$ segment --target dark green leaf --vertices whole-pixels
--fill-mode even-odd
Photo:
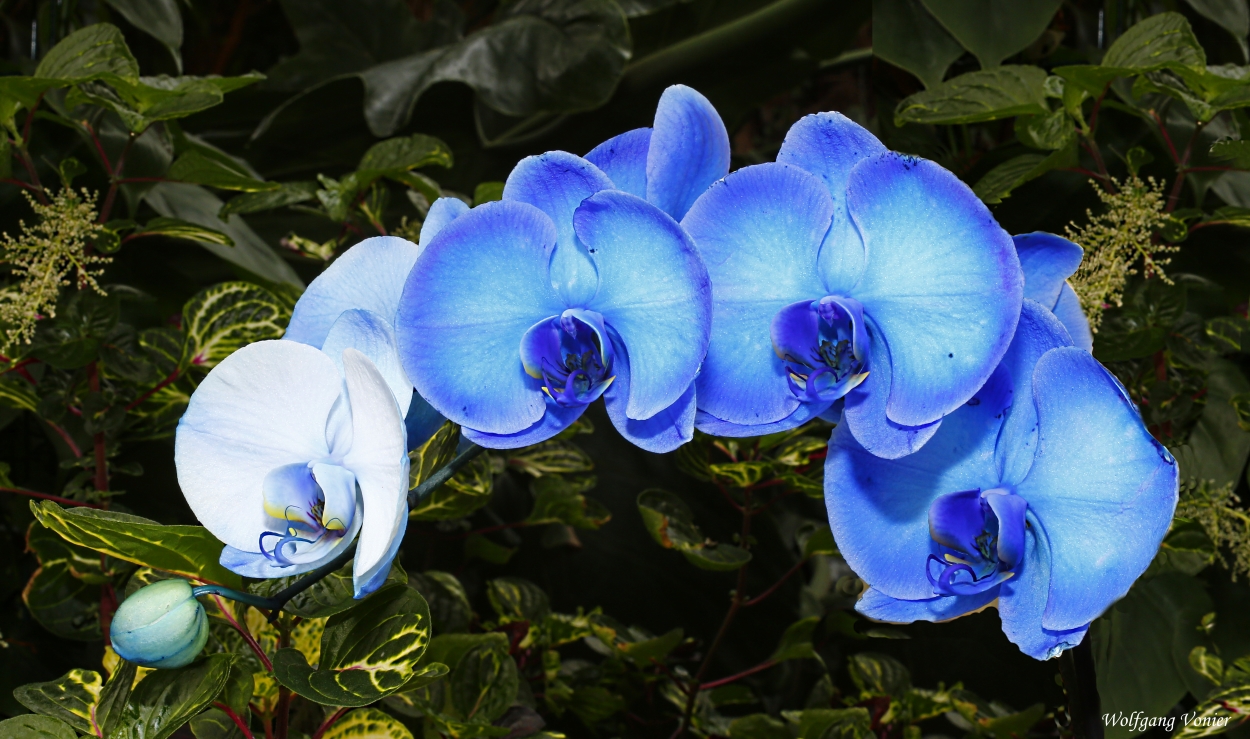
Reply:
[[[505,546],[495,543],[484,535],[474,534],[465,538],[464,553],[467,558],[477,558],[495,564],[506,564],[516,552],[517,548]]]
[[[363,708],[354,710],[342,716],[322,735],[322,739],[412,739],[412,734],[404,724],[377,708]]]
[[[312,668],[303,654],[294,648],[279,650],[273,659],[275,679],[305,698],[324,705],[343,706],[363,706],[377,701],[401,689],[417,672],[416,666],[430,639],[430,617],[426,602],[417,591],[403,585],[388,585],[351,609],[330,617],[322,637],[320,661],[316,669]]]
[[[1051,112],[1046,102],[1045,85],[1047,74],[1038,67],[1010,65],[1003,67],[960,75],[934,88],[914,94],[900,102],[895,113],[896,126],[907,123],[950,124],[979,122],[1024,115],[1046,115]]]
[[[1231,162],[1233,166],[1243,169],[1250,169],[1250,141],[1223,139],[1212,145],[1210,151],[1211,156]]]
[[[1177,731],[1173,736],[1177,739],[1193,739],[1225,733],[1232,727],[1244,722],[1245,713],[1250,712],[1250,685],[1240,685],[1214,692],[1190,712],[1186,712],[1186,722],[1178,722]]]
[[[689,562],[702,569],[717,571],[729,571],[738,569],[751,561],[751,556],[750,552],[736,545],[720,543],[704,543],[702,547],[685,549],[681,552]]]
[[[644,490],[639,496],[637,503],[645,526],[657,543],[666,548],[684,549],[703,545],[703,534],[693,522],[693,513],[685,501],[675,494],[657,489]]]
[[[910,674],[904,665],[894,658],[887,655],[865,652],[850,656],[847,665],[852,678],[864,697],[875,696],[895,696],[905,692],[911,687]]]
[[[1156,326],[1124,332],[1101,331],[1095,337],[1094,356],[1102,362],[1114,362],[1150,356],[1164,347],[1168,331],[1165,327]]]
[[[489,457],[482,454],[463,468],[450,480],[430,493],[409,510],[410,518],[416,520],[445,520],[465,517],[488,503],[493,489],[493,477]]]
[[[1088,638],[1092,638],[1102,712],[1144,711],[1146,715],[1164,715],[1188,690],[1187,675],[1199,679],[1189,666],[1189,653],[1201,642],[1197,626],[1203,615],[1213,610],[1211,600],[1197,579],[1178,573],[1167,573],[1136,582],[1128,594],[1095,623]],[[1129,727],[1109,726],[1106,730],[1108,739],[1124,739],[1131,734]]]
[[[167,526],[130,514],[86,508],[63,508],[50,501],[31,504],[31,509],[40,523],[56,532],[71,543],[101,552],[120,559],[200,580],[219,583],[234,587],[241,587],[240,577],[217,564],[223,544],[200,526]]]
[[[177,218],[226,234],[236,246],[228,247],[209,242],[197,242],[209,252],[257,277],[272,283],[286,283],[302,288],[303,284],[292,268],[262,239],[237,216],[231,216],[226,222],[217,216],[223,206],[221,200],[201,186],[182,183],[160,182],[144,195],[145,201],[162,216]]]
[[[98,673],[90,670],[74,669],[55,681],[23,685],[14,690],[14,696],[18,702],[33,712],[58,719],[84,734],[95,735],[91,720],[105,682]]]
[[[349,562],[341,568],[322,579],[287,602],[282,610],[303,618],[326,618],[347,610],[359,603],[354,598],[353,563]],[[248,590],[262,596],[272,596],[301,579],[302,574],[286,577],[261,580],[249,584]],[[408,577],[396,560],[387,577],[387,582],[405,584]]]
[[[675,628],[659,636],[632,642],[624,642],[617,646],[623,654],[640,666],[649,666],[652,660],[662,660],[681,643],[684,637],[684,631],[680,628]]]
[[[100,728],[102,736],[111,737],[123,720],[132,691],[137,673],[137,665],[119,658],[117,666],[106,682],[100,693],[94,716],[94,723]]]
[[[1181,450],[1182,467],[1186,475],[1205,480],[1212,480],[1218,485],[1239,481],[1250,452],[1250,434],[1241,429],[1237,412],[1230,402],[1232,397],[1250,391],[1250,384],[1235,363],[1223,359],[1213,361],[1207,380],[1208,393],[1206,405],[1188,440],[1187,447]]]
[[[100,588],[74,576],[68,555],[64,558],[41,560],[39,568],[33,573],[22,593],[22,599],[36,621],[47,630],[61,638],[85,641],[95,641],[102,637],[99,616]]]
[[[409,478],[409,490],[414,489],[431,476],[434,472],[443,467],[455,457],[460,437],[459,426],[450,422],[445,422],[433,435],[420,446],[408,454],[410,463]]]
[[[227,682],[235,655],[227,653],[212,654],[183,668],[157,670],[147,675],[134,690],[126,706],[122,722],[115,735],[116,739],[164,739],[170,736],[215,699]]]
[[[796,535],[804,557],[810,557],[818,555],[835,555],[839,553],[830,527],[825,524],[817,524],[812,531],[800,531],[800,535]]]
[[[283,189],[280,184],[258,180],[249,172],[236,164],[228,157],[211,157],[198,150],[191,150],[180,156],[172,165],[168,175],[170,179],[231,190],[246,192],[273,191]]]
[[[730,462],[732,463],[711,464],[708,468],[714,480],[733,487],[742,488],[750,487],[762,481],[771,469],[771,465],[766,462]]]
[[[317,183],[310,181],[278,184],[277,189],[264,191],[248,192],[233,198],[222,205],[217,215],[222,219],[226,219],[232,214],[242,214],[265,211],[316,199]]]
[[[473,206],[475,207],[483,203],[488,202],[501,200],[503,196],[504,183],[496,181],[478,183],[474,191],[473,200]]]
[[[519,684],[519,677],[515,663],[506,650],[495,645],[483,643],[473,647],[457,662],[450,679],[450,692],[452,704],[461,718],[489,723],[500,717],[515,700]]]
[[[1205,53],[1194,34],[1187,19],[1179,13],[1168,12],[1148,17],[1130,28],[1113,43],[1102,59],[1102,66],[1107,67],[1141,70],[1159,69],[1171,65],[1202,71],[1206,65]]]
[[[449,168],[454,164],[451,150],[439,139],[422,134],[414,134],[407,137],[396,137],[375,144],[364,154],[357,167],[357,175],[362,189],[378,177],[390,176],[425,166],[438,166]]]
[[[588,726],[592,726],[607,719],[613,715],[625,709],[628,703],[624,697],[613,692],[602,686],[590,685],[575,688],[569,704],[570,709]]]
[[[487,594],[491,604],[502,622],[524,621],[537,625],[552,611],[547,594],[532,582],[519,578],[505,577],[487,581]]]
[[[432,570],[428,570],[422,573],[415,573],[409,576],[409,584],[420,592],[426,600],[430,609],[434,633],[439,634],[447,634],[468,631],[473,615],[466,591],[458,579],[450,573]]]
[[[534,507],[526,521],[534,525],[546,523],[561,523],[580,529],[597,529],[611,519],[611,512],[601,503],[581,494],[595,484],[593,476],[587,484],[555,476],[549,475],[535,480],[531,485],[535,500]]]
[[[67,36],[49,51],[35,70],[35,77],[72,80],[77,81],[97,78],[106,74],[137,78],[139,74],[138,64],[129,50],[119,29],[109,24],[101,23],[82,28]]]
[[[731,739],[792,739],[792,735],[784,723],[766,714],[752,714],[734,720],[729,728],[729,735]]]
[[[508,457],[508,463],[535,477],[554,474],[567,474],[591,471],[594,466],[593,460],[581,448],[566,440],[553,439],[517,450]]]
[[[793,623],[785,631],[775,651],[769,659],[774,662],[778,662],[796,659],[815,659],[823,664],[823,661],[812,644],[812,636],[815,630],[822,620],[820,616],[813,616]]]
[[[1250,51],[1247,47],[1247,37],[1250,33],[1250,11],[1245,0],[1187,0],[1188,4],[1201,15],[1226,29],[1240,46],[1244,60],[1250,61]]]
[[[106,0],[108,5],[120,13],[129,23],[158,40],[169,50],[179,69],[181,69],[181,55],[179,51],[183,41],[183,25],[177,0]]]
[[[247,282],[226,282],[203,290],[186,303],[183,309],[183,326],[185,333],[185,344],[180,362],[182,366],[213,367],[242,346],[256,341],[281,338],[290,316],[289,310],[268,290]]]
[[[870,730],[871,720],[867,709],[858,707],[846,709],[808,709],[798,713],[796,718],[790,713],[784,714],[792,720],[797,719],[797,739],[868,739],[874,735]]]
[[[913,74],[929,89],[941,84],[949,65],[964,54],[964,49],[929,12],[919,0],[878,0],[872,4],[873,53],[884,60]]]
[[[70,725],[58,719],[46,716],[24,715],[0,721],[0,739],[74,739],[78,736]]]
[[[1014,123],[1014,129],[1018,140],[1027,146],[1048,151],[1060,149],[1068,145],[1075,135],[1073,122],[1064,109],[1060,108],[1046,115],[1031,115],[1018,117]]]
[[[1061,0],[1017,0],[1009,4],[988,0],[922,0],[929,11],[962,45],[977,57],[983,69],[995,68],[1005,59],[1028,47],[1044,32],[1061,4]]]
[[[195,739],[244,739],[244,736],[233,719],[220,709],[210,708],[192,719],[188,724]]]
[[[176,218],[158,217],[150,221],[131,237],[152,236],[163,236],[231,247],[235,245],[228,235],[220,231]]]

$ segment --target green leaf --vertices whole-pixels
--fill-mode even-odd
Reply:
[[[739,569],[751,561],[751,556],[750,552],[736,545],[721,543],[711,543],[705,542],[701,547],[682,550],[682,554],[692,564],[702,569],[717,571],[730,571]]]
[[[442,424],[429,439],[416,449],[408,453],[410,465],[409,476],[409,490],[413,490],[426,480],[435,472],[454,459],[460,439],[460,431],[457,425],[449,421]]]
[[[197,526],[167,526],[130,514],[79,507],[64,509],[50,501],[31,502],[31,510],[40,523],[57,533],[71,543],[101,552],[113,557],[203,581],[219,583],[236,588],[241,587],[241,578],[217,563],[223,545],[204,528]]]
[[[82,28],[67,36],[49,50],[36,69],[34,77],[79,81],[97,78],[106,74],[136,78],[139,74],[139,66],[126,44],[120,29],[109,24],[101,23]]]
[[[829,526],[825,524],[820,524],[800,541],[804,558],[819,555],[833,556],[838,554],[838,549]]]
[[[1197,627],[1204,614],[1213,610],[1211,599],[1198,581],[1181,573],[1166,573],[1139,580],[1125,597],[1094,623],[1088,638],[1092,638],[1102,712],[1143,711],[1147,715],[1164,715],[1189,689],[1188,677],[1201,681],[1189,665],[1189,655],[1201,639]],[[1107,726],[1107,739],[1126,739],[1130,734],[1129,727]]]
[[[39,400],[34,390],[34,386],[28,381],[15,374],[7,374],[0,377],[0,404],[19,410],[35,411],[38,405]]]
[[[354,710],[342,716],[322,735],[322,739],[412,739],[412,734],[404,724],[375,707]]]
[[[279,650],[273,659],[275,677],[279,682],[305,698],[324,705],[359,707],[375,702],[401,689],[417,672],[416,666],[430,640],[430,618],[427,604],[418,592],[406,586],[388,585],[351,609],[330,617],[322,637],[320,659],[317,669],[312,668],[300,650],[289,648]]]
[[[1207,67],[1205,54],[1188,21],[1183,15],[1173,12],[1166,12],[1148,17],[1131,27],[1109,47],[1101,62],[1101,66],[1137,70],[1152,70],[1172,66],[1191,69],[1201,72]]]
[[[259,278],[270,283],[286,283],[302,288],[303,284],[296,273],[274,250],[236,215],[224,221],[217,216],[223,206],[221,200],[202,186],[181,183],[161,182],[147,191],[143,198],[159,215],[185,220],[210,229],[224,232],[236,245],[232,248],[209,242],[197,242],[209,252]]]
[[[553,439],[517,450],[508,457],[508,463],[526,473],[536,477],[555,474],[571,474],[593,470],[594,463],[587,453],[570,441],[557,439]]]
[[[188,301],[183,308],[184,348],[180,362],[181,366],[196,366],[209,369],[243,346],[256,341],[279,338],[283,335],[291,312],[268,290],[247,282],[226,282],[204,289]]]
[[[100,639],[102,635],[99,621],[100,584],[109,580],[100,573],[100,556],[92,550],[70,545],[46,527],[34,521],[27,533],[27,546],[37,554],[39,565],[22,591],[22,599],[32,615],[44,628],[62,638],[89,641]]]
[[[1017,139],[1022,143],[1032,148],[1051,151],[1067,146],[1075,136],[1073,122],[1064,109],[1060,108],[1045,115],[1028,115],[1015,118],[1014,129]]]
[[[1244,722],[1246,713],[1250,712],[1250,685],[1240,685],[1221,690],[1210,695],[1190,712],[1186,712],[1184,723],[1178,722],[1178,730],[1172,736],[1176,739],[1193,739],[1225,733],[1232,727]]]
[[[784,723],[766,714],[754,714],[734,719],[729,728],[729,739],[792,739],[792,735]]]
[[[895,696],[903,694],[911,687],[910,674],[904,665],[896,659],[887,655],[865,652],[850,656],[847,664],[851,677],[860,691],[862,697],[881,696]]]
[[[235,655],[228,653],[219,653],[210,655],[185,667],[168,670],[157,670],[147,675],[134,690],[126,706],[121,724],[114,736],[118,739],[164,739],[170,736],[211,703],[219,694],[227,682]]]
[[[532,582],[520,578],[504,577],[488,581],[487,586],[487,593],[490,603],[502,622],[525,621],[536,625],[542,622],[551,611],[549,599],[546,593]]]
[[[118,663],[102,689],[94,712],[94,724],[99,727],[101,736],[111,737],[124,718],[125,710],[133,690],[138,669],[135,664],[119,658]]]
[[[1040,720],[1045,712],[1045,704],[1037,703],[1022,711],[992,719],[985,723],[985,728],[996,737],[1009,738],[1015,736],[1023,737],[1028,735],[1028,730]]]
[[[823,665],[823,660],[812,645],[812,635],[823,619],[819,616],[813,616],[793,623],[786,629],[775,651],[769,659],[774,662],[779,662],[796,659],[815,659]]]
[[[947,81],[936,87],[912,95],[900,102],[895,112],[896,125],[901,126],[906,123],[941,124],[971,123],[1031,114],[1046,115],[1051,112],[1046,102],[1045,85],[1047,74],[1040,67],[1009,65],[1003,67],[964,74]]]
[[[1201,15],[1219,25],[1229,32],[1231,36],[1241,47],[1243,59],[1250,62],[1250,50],[1247,46],[1247,36],[1250,36],[1250,10],[1247,6],[1246,0],[1187,0],[1188,4]]]
[[[504,183],[498,181],[480,182],[475,188],[473,198],[473,208],[486,202],[502,200],[504,187]]]
[[[652,660],[662,660],[684,640],[684,631],[680,628],[675,628],[662,635],[638,641],[621,643],[617,646],[623,654],[641,667],[649,666]]]
[[[1147,357],[1164,348],[1168,332],[1167,327],[1154,326],[1123,332],[1116,332],[1108,330],[1100,331],[1096,337],[1093,354],[1101,362],[1114,362]]]
[[[797,724],[797,739],[868,739],[874,735],[870,730],[871,720],[867,709],[858,707],[845,709],[809,709],[799,712],[782,712],[786,718]]]
[[[0,739],[74,739],[78,736],[70,725],[58,719],[48,716],[24,715],[0,721]]]
[[[1191,575],[1197,574],[1215,561],[1217,552],[1214,544],[1198,522],[1187,522],[1182,519],[1175,519],[1147,573],[1152,575],[1163,571],[1172,570]]]
[[[131,238],[146,236],[163,236],[231,247],[235,243],[223,232],[176,218],[159,217],[149,221],[143,228],[131,235]]]
[[[315,199],[318,186],[316,182],[308,181],[277,183],[277,189],[248,192],[233,198],[222,205],[217,215],[222,219],[226,219],[232,214],[242,214],[266,211]]]
[[[155,122],[185,117],[220,104],[224,98],[220,86],[206,79],[195,77],[170,77],[166,75],[134,78],[102,73],[95,81],[82,83],[66,98],[66,105],[73,105],[88,101],[109,109],[118,115],[129,129],[136,134],[143,132]]]
[[[509,642],[508,636],[500,631],[475,634],[437,634],[430,642],[429,647],[419,663],[423,667],[435,664],[456,665],[472,649],[481,644],[488,644],[497,649],[508,650]]]
[[[1015,0],[1008,5],[994,0],[922,0],[925,6],[956,40],[977,57],[983,69],[995,68],[1005,59],[1028,47],[1046,30],[1060,5],[1062,0]]]
[[[346,17],[352,13],[328,0],[321,0],[292,19],[302,52],[269,71],[276,84],[285,83],[297,90],[314,81],[328,84],[345,76],[357,76],[364,84],[364,115],[371,131],[377,136],[389,136],[407,124],[416,103],[426,90],[440,82],[460,82],[474,89],[480,102],[505,115],[523,117],[540,111],[561,112],[594,109],[610,98],[629,58],[631,47],[627,22],[615,0],[518,0],[500,8],[491,24],[461,39],[443,39],[446,45],[430,48],[403,2],[394,2],[363,20]],[[254,136],[263,136],[285,111],[298,112],[298,95],[269,115]],[[386,29],[387,45],[367,41],[378,36],[377,28]],[[356,36],[346,38],[342,28],[359,28]]]
[[[396,137],[375,144],[367,151],[360,161],[356,170],[358,186],[361,190],[380,177],[393,177],[417,168],[428,166],[437,166],[449,168],[453,165],[453,156],[449,147],[439,139],[422,134],[414,134],[407,137]]]
[[[13,695],[19,703],[35,713],[60,720],[81,733],[96,736],[92,723],[93,712],[99,701],[104,682],[99,673],[89,670],[73,669],[57,680],[23,685],[14,690]]]
[[[576,686],[568,706],[587,726],[593,726],[626,709],[628,703],[624,697],[612,692],[604,687],[596,685]]]
[[[181,155],[173,164],[167,176],[172,179],[229,190],[248,192],[274,191],[283,189],[281,184],[256,179],[245,169],[226,156],[212,157],[199,150],[191,150]]]
[[[533,508],[526,522],[533,525],[552,523],[561,523],[577,528],[594,530],[599,528],[610,520],[612,512],[599,502],[581,494],[594,485],[594,477],[587,481],[575,481],[556,476],[549,475],[536,480],[530,485],[535,499]]]
[[[1224,670],[1223,662],[1218,655],[1211,652],[1204,646],[1195,646],[1189,654],[1189,664],[1193,670],[1208,680],[1217,687],[1223,682]]]
[[[189,726],[195,739],[244,739],[243,735],[233,720],[223,711],[217,708],[210,708],[191,719]],[[239,714],[245,721],[244,714]]]
[[[450,693],[452,704],[462,719],[489,723],[500,717],[515,700],[519,686],[519,676],[515,663],[506,650],[494,644],[483,643],[473,647],[457,662],[450,680]]]
[[[754,462],[748,461],[717,464],[711,464],[708,468],[714,480],[733,487],[742,488],[750,487],[762,481],[771,469],[771,465],[766,462]]]
[[[419,500],[415,506],[409,507],[409,517],[413,520],[445,520],[465,517],[488,503],[493,489],[493,473],[488,455],[481,455],[468,464],[446,483]]]
[[[929,89],[940,85],[950,65],[964,53],[964,48],[929,12],[919,0],[877,0],[873,4],[872,30],[874,55],[915,75]]]
[[[701,546],[703,542],[702,532],[693,522],[693,513],[685,501],[675,494],[659,489],[650,489],[642,492],[636,501],[644,524],[656,542],[665,548],[682,550],[687,548]]]
[[[354,599],[353,563],[349,562],[288,601],[282,610],[302,618],[326,618],[350,609],[360,602]],[[249,584],[248,591],[266,597],[272,596],[300,580],[304,575],[295,575],[287,577],[259,580]],[[408,577],[396,560],[387,577],[386,583],[406,584]]]
[[[466,558],[477,558],[495,564],[506,564],[516,552],[517,548],[504,546],[496,543],[483,535],[473,534],[465,538],[464,553]]]
[[[418,590],[427,601],[431,615],[434,633],[443,634],[467,632],[474,616],[466,591],[458,579],[450,573],[432,570],[428,570],[422,573],[415,573],[409,576],[409,585]]]
[[[1212,144],[1209,153],[1215,158],[1228,161],[1234,166],[1241,169],[1250,169],[1250,141],[1223,139]]]
[[[1250,434],[1240,428],[1240,417],[1229,401],[1235,396],[1250,391],[1250,383],[1235,363],[1222,359],[1212,361],[1207,379],[1207,403],[1189,436],[1186,447],[1181,450],[1182,468],[1187,476],[1214,481],[1216,485],[1238,482],[1250,453]]]
[[[177,0],[106,0],[107,4],[120,13],[129,23],[158,40],[168,49],[180,71],[182,64],[180,50],[183,40],[183,25]]]

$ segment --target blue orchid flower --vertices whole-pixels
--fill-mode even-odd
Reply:
[[[366,239],[346,251],[309,285],[296,304],[283,339],[309,345],[323,350],[341,366],[342,349],[353,348],[367,356],[384,376],[404,413],[409,449],[417,447],[431,436],[445,420],[414,389],[398,359],[394,325],[404,284],[423,247],[442,224],[469,210],[465,203],[453,198],[441,198],[428,212],[418,245],[400,238],[385,236]]]
[[[1083,248],[1069,240],[1047,232],[1035,232],[1013,236],[1024,277],[1024,296],[1045,306],[1063,323],[1073,341],[1074,345],[1092,352],[1093,338],[1088,319],[1082,311],[1078,297],[1067,280],[1077,269],[1083,257]]]
[[[711,187],[694,204],[681,223],[698,245],[713,284],[714,317],[708,354],[697,384],[698,428],[721,436],[753,436],[793,428],[821,414],[841,418],[863,446],[881,457],[896,458],[917,450],[937,431],[941,418],[964,404],[989,377],[1011,341],[1022,301],[1023,279],[1013,243],[973,192],[952,174],[932,162],[891,152],[866,130],[836,112],[803,117],[789,130],[776,162],[742,168]]]
[[[416,262],[403,292],[397,322],[403,365],[420,394],[439,412],[460,426],[466,438],[488,448],[514,448],[547,440],[574,422],[593,401],[603,396],[611,421],[631,442],[651,451],[669,451],[692,437],[694,420],[693,381],[706,351],[711,315],[708,276],[691,239],[668,214],[639,197],[613,188],[613,182],[592,163],[566,152],[551,152],[522,160],[506,180],[502,201],[484,204],[441,224]]]
[[[586,154],[585,158],[610,178],[616,188],[645,199],[677,220],[681,220],[698,197],[712,184],[727,175],[730,162],[730,143],[726,129],[717,111],[703,95],[685,85],[674,85],[665,90],[657,106],[653,128],[634,129],[605,141]]]
[[[948,416],[925,448],[901,460],[886,461],[866,451],[844,425],[832,434],[825,470],[826,503],[833,533],[846,562],[870,586],[855,607],[862,614],[883,622],[944,621],[996,604],[1005,634],[1024,652],[1038,659],[1050,658],[1082,641],[1089,624],[1124,594],[1149,565],[1170,525],[1179,490],[1176,460],[1149,433],[1121,384],[1086,351],[1073,346],[1062,324],[1042,305],[1026,298],[1013,344],[992,376],[967,404]]]
[[[222,566],[247,577],[270,578],[300,574],[324,564],[355,542],[354,587],[357,599],[383,584],[407,525],[408,461],[403,420],[389,380],[365,354],[353,348],[337,350],[337,357],[296,341],[258,341],[234,352],[212,370],[195,391],[176,431],[175,456],[179,482],[190,508],[209,531],[226,544],[220,559]],[[399,364],[393,356],[385,367]]]

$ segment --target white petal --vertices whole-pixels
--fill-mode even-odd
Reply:
[[[329,412],[342,390],[342,379],[332,361],[317,349],[290,341],[261,341],[236,351],[213,369],[197,389],[177,429],[175,455],[179,484],[187,501],[200,522],[225,544],[246,552],[259,552],[259,535],[268,529],[263,505],[263,479],[273,468],[327,457],[326,425]]]
[[[394,395],[402,417],[410,406],[414,389],[402,366],[392,325],[382,316],[372,311],[356,309],[343,312],[333,324],[322,346],[322,351],[332,358],[342,372],[343,366],[342,353],[345,348],[356,349],[366,356],[379,371]]]
[[[342,463],[355,474],[363,499],[363,519],[354,566],[354,578],[359,587],[378,567],[387,565],[387,554],[393,555],[393,542],[404,531],[408,473],[408,461],[403,423],[390,390],[378,369],[359,351],[350,348],[343,351],[344,371],[352,410],[353,432],[352,446]]]

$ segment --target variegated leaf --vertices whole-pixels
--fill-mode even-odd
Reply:
[[[281,338],[290,317],[290,311],[280,299],[264,288],[245,282],[227,282],[203,290],[186,303],[183,310],[183,325],[185,340],[180,362],[182,367],[193,366],[211,368],[242,346],[261,340]]]
[[[412,733],[399,721],[380,710],[371,708],[352,710],[340,718],[322,735],[322,739],[412,739]]]
[[[95,712],[105,683],[100,674],[91,670],[73,669],[58,679],[53,681],[23,685],[15,689],[13,694],[17,701],[33,712],[58,719],[68,724],[81,733],[91,736],[99,736],[98,728],[95,724]]]

